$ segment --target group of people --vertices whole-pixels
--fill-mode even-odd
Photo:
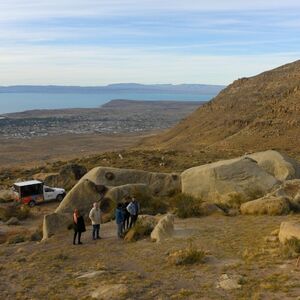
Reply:
[[[115,218],[117,226],[117,236],[122,239],[123,233],[124,231],[130,228],[135,225],[136,222],[140,211],[140,207],[138,201],[133,197],[131,201],[127,201],[131,199],[126,197],[125,202],[121,202],[117,204],[117,207],[115,213]]]
[[[117,226],[117,234],[118,238],[122,238],[124,232],[134,226],[137,220],[140,211],[140,207],[138,201],[133,197],[126,197],[122,202],[118,203],[115,212],[115,219]],[[92,239],[94,240],[101,239],[100,235],[101,213],[100,207],[98,202],[95,202],[92,208],[89,213],[89,218],[91,221],[93,229],[92,232]],[[80,213],[78,209],[75,209],[73,215],[73,226],[74,230],[73,243],[75,246],[77,237],[77,244],[82,244],[81,239],[82,233],[86,231],[85,223],[84,218]]]

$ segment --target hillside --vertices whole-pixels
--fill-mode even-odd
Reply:
[[[298,153],[300,148],[300,140],[296,137],[300,136],[300,60],[250,78],[243,78],[235,81],[209,102],[201,107],[170,130],[153,138],[147,139],[143,142],[143,146],[154,146],[160,148],[191,149],[207,149],[251,151],[274,148],[291,153]]]

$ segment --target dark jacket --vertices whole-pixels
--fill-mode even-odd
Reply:
[[[119,224],[123,223],[124,219],[124,215],[122,210],[121,208],[117,208],[115,212],[115,215],[116,223]]]
[[[86,231],[85,224],[83,216],[79,216],[77,219],[77,225],[73,219],[74,232],[75,231],[80,232],[84,232]]]

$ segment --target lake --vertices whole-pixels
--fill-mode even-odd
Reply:
[[[122,91],[111,92],[110,90],[106,92],[96,93],[95,94],[89,93],[13,93],[0,93],[0,114],[37,109],[51,109],[74,108],[89,108],[98,107],[114,99],[139,100],[143,100],[147,101],[152,100],[162,100],[185,101],[202,101],[209,100],[216,95],[203,95],[196,93],[176,93],[134,92],[134,93]]]

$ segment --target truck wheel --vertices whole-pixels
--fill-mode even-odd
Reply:
[[[64,196],[61,194],[57,196],[56,199],[57,201],[61,202],[63,200]]]
[[[28,203],[28,206],[32,208],[33,207],[37,204],[34,202],[36,201],[32,200]]]

